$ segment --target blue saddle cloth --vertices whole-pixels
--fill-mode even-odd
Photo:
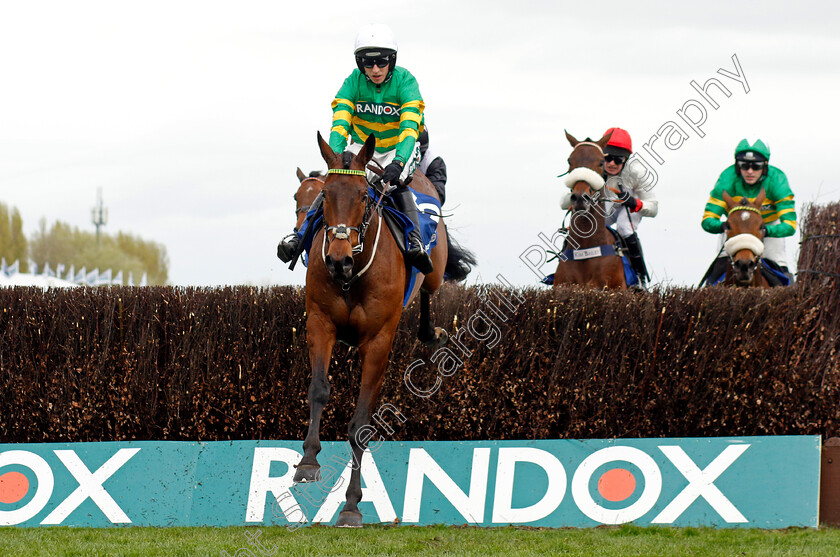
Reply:
[[[437,239],[436,231],[441,210],[440,202],[434,197],[419,192],[409,186],[418,209],[421,239],[428,254],[433,247],[437,245]],[[405,244],[408,244],[408,235],[415,227],[407,216],[393,207],[382,203],[382,209],[391,213],[401,225],[403,231]],[[319,209],[309,211],[303,225],[297,235],[304,239],[305,232],[310,225],[315,227],[316,232],[323,224],[323,212]],[[410,275],[404,296],[403,306],[407,305],[410,294],[414,287],[419,272],[413,265],[410,270]],[[304,264],[308,266],[309,254],[315,234],[312,234],[304,246],[305,254]],[[368,194],[376,203],[379,199],[380,195],[373,187],[368,187]],[[381,225],[387,227],[384,221]]]
[[[623,267],[627,286],[632,286],[638,283],[638,277],[634,270],[633,270],[628,258],[626,256],[622,256]],[[539,281],[543,284],[553,285],[555,273],[546,276]]]
[[[774,268],[771,264],[767,263],[768,260],[762,258],[761,271],[772,285],[774,282],[773,278],[783,286],[790,286],[790,278],[782,272]],[[725,271],[720,277],[710,285],[713,286],[723,282],[727,276]]]
[[[565,249],[561,252],[566,260],[580,260],[605,256],[616,255],[615,245],[601,246],[600,247],[581,250]],[[622,260],[626,284],[630,286],[636,285],[639,281],[638,277],[626,255],[621,255]],[[554,273],[544,277],[540,282],[549,285],[554,285]],[[614,229],[607,227],[616,239],[616,243],[621,242],[618,234]],[[593,250],[599,250],[593,255]]]

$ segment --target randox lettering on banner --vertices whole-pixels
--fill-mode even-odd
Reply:
[[[367,523],[508,525],[517,524],[545,527],[585,527],[620,524],[770,528],[818,526],[820,439],[817,435],[731,438],[434,442],[378,442],[366,453],[361,466],[363,497],[360,507]],[[314,523],[333,524],[344,499],[352,463],[347,443],[324,443],[320,457],[322,479],[319,483],[294,485],[294,468],[301,458],[301,441],[238,441],[230,442],[127,442],[0,445],[0,526],[213,526],[269,524],[296,528]]]

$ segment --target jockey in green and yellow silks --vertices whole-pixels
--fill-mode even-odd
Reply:
[[[794,195],[783,172],[776,167],[769,165],[770,152],[769,147],[760,139],[751,144],[744,138],[735,149],[735,163],[723,171],[710,194],[701,223],[702,228],[709,233],[720,234],[724,232],[723,224],[720,218],[726,213],[726,204],[723,200],[724,191],[737,200],[745,197],[754,202],[762,187],[765,191],[766,199],[760,211],[766,227],[763,258],[777,265],[784,273],[789,275],[788,264],[786,259],[784,238],[793,235],[797,228]],[[725,270],[726,256],[719,258],[723,263],[716,262],[715,266],[724,268],[705,277],[705,283],[712,284]]]
[[[353,144],[363,145],[370,132],[376,135],[376,152],[382,155],[393,151],[393,159],[403,163],[406,175],[419,134],[423,129],[423,115],[424,105],[416,80],[409,71],[401,67],[395,67],[382,84],[375,84],[360,69],[355,69],[344,82],[332,104],[333,120],[329,143],[334,152],[342,154],[350,138]]]
[[[421,159],[418,137],[423,130],[424,103],[415,78],[407,69],[396,66],[398,45],[393,32],[386,25],[374,24],[364,26],[356,37],[354,53],[357,66],[341,86],[332,104],[333,118],[329,143],[334,152],[342,155],[346,166],[354,155],[358,153],[370,133],[376,136],[376,152],[373,158],[383,167],[382,182],[395,187],[390,195],[397,208],[413,222],[414,228],[409,234],[405,254],[407,261],[423,273],[428,275],[434,268],[420,236],[417,208],[411,191],[403,184],[417,168]],[[278,247],[278,257],[285,262],[292,261],[302,252],[302,235],[296,234],[285,238]],[[321,199],[319,195],[309,212],[316,208]],[[368,170],[368,180],[373,180],[375,175]]]

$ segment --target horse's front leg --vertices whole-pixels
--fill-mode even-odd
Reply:
[[[306,437],[303,444],[304,456],[297,466],[293,482],[316,482],[320,480],[320,466],[317,461],[317,456],[321,449],[320,436],[320,423],[323,410],[328,401],[331,389],[328,374],[328,369],[332,352],[335,342],[335,328],[330,320],[319,312],[311,312],[307,322],[307,335],[312,373],[308,396],[308,400],[310,408],[310,421]]]
[[[360,352],[362,364],[362,374],[360,392],[355,413],[348,428],[349,440],[352,451],[352,470],[346,494],[346,501],[335,526],[362,528],[362,516],[357,506],[362,497],[361,480],[361,462],[367,443],[366,426],[370,424],[371,416],[380,393],[396,329],[398,318],[391,326],[387,327],[367,343],[360,346]]]

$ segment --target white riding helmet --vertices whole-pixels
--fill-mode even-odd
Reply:
[[[396,63],[398,45],[392,30],[384,24],[368,24],[361,29],[356,37],[354,53],[357,66],[362,74],[370,83],[370,79],[365,72],[364,63],[364,58],[388,58],[389,65],[387,75],[383,83],[389,82],[393,74]]]
[[[355,40],[354,53],[356,56],[363,55],[374,57],[379,56],[385,56],[396,53],[398,49],[398,45],[394,33],[387,25],[381,24],[367,24],[358,33]]]

